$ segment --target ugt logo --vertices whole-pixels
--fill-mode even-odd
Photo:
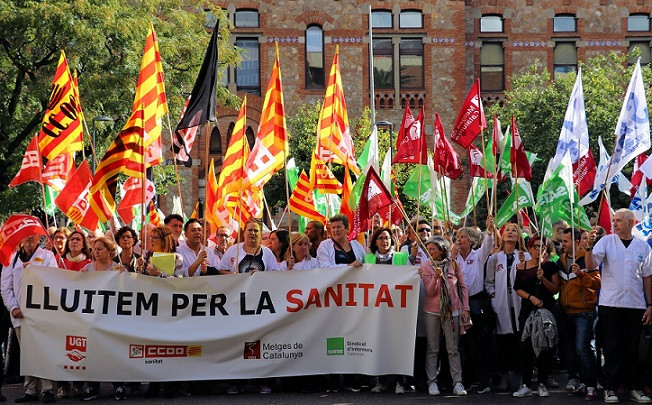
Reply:
[[[66,355],[71,361],[78,362],[82,360],[86,357],[87,338],[80,336],[75,336],[67,335],[66,338]]]
[[[256,340],[258,341],[250,342],[245,342],[244,345],[243,358],[246,359],[260,359],[261,355],[260,340]]]

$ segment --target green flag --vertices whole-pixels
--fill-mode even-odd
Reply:
[[[459,215],[462,219],[463,218],[470,214],[474,208],[483,197],[486,189],[491,186],[491,181],[493,180],[479,177],[474,177],[472,187],[473,192],[469,191],[467,198],[465,210]]]
[[[434,217],[441,220],[449,220],[454,224],[460,224],[460,216],[456,214],[449,209],[446,216],[444,207],[449,205],[444,203],[443,198],[443,190],[436,180],[433,186],[431,179],[431,175],[430,170],[427,165],[415,165],[415,169],[412,172],[403,189],[404,194],[413,198],[421,200],[421,204],[429,206],[433,211]],[[421,173],[421,194],[419,197],[419,173]]]
[[[521,179],[514,184],[511,193],[504,202],[497,214],[495,223],[497,227],[501,227],[503,225],[522,208],[534,206],[534,200],[529,182],[528,182],[523,179]],[[518,185],[518,205],[516,199],[516,188]]]
[[[361,154],[357,160],[358,166],[365,170],[361,171],[366,173],[369,167],[372,165],[377,172],[379,168],[379,158],[378,135],[376,126],[374,126],[371,133],[369,138]]]
[[[543,236],[552,238],[553,234],[552,224],[560,220],[563,220],[570,224],[575,224],[575,227],[586,229],[592,229],[583,206],[577,204],[578,198],[576,189],[572,183],[572,166],[568,158],[564,160],[553,173],[547,173],[546,177],[538,190],[537,197],[537,203],[535,211],[541,219],[542,225],[541,231]],[[571,218],[571,198],[574,206],[573,216]]]
[[[55,211],[57,207],[54,203],[55,198],[57,197],[59,193],[51,187],[49,185],[45,185],[45,206],[44,208],[46,213],[51,216],[54,215]]]

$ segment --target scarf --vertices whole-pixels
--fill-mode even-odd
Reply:
[[[65,256],[67,260],[68,260],[75,263],[83,261],[87,259],[86,255],[84,253],[80,252],[77,256],[73,257],[71,255],[69,251]]]
[[[378,262],[385,262],[389,260],[393,257],[394,251],[394,247],[390,245],[390,249],[385,254],[381,254],[378,250],[375,254]]]

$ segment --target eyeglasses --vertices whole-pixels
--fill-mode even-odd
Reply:
[[[73,237],[73,238],[68,239],[69,241],[74,242],[81,242],[82,240],[82,238]]]
[[[378,240],[390,240],[390,237],[381,236],[376,239]]]
[[[438,225],[432,227],[436,230],[440,230],[443,228],[440,226],[436,226]]]
[[[420,233],[425,232],[431,232],[431,229],[429,228],[422,228],[418,229],[419,234]]]
[[[129,240],[127,239],[132,239],[134,238],[130,235],[124,235],[122,236],[118,239],[122,239]]]
[[[217,237],[226,238],[227,238],[231,235],[225,234],[217,234]]]
[[[534,244],[532,247],[535,249],[540,249],[542,245],[540,244]]]

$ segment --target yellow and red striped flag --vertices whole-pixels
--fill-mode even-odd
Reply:
[[[212,230],[216,230],[218,226],[213,215],[214,210],[216,205],[218,201],[218,185],[215,174],[214,163],[213,157],[210,164],[206,181],[206,195],[205,214],[204,216],[209,223],[211,224]]]
[[[163,226],[163,222],[160,213],[159,215],[159,210],[155,207],[154,202],[150,202],[149,207],[148,218],[148,222],[156,226],[157,227]]]
[[[270,177],[283,166],[287,156],[288,146],[286,123],[284,109],[280,64],[277,43],[276,48],[276,57],[265,96],[256,142],[247,160],[245,167],[245,177],[243,188],[254,187],[260,190]]]
[[[312,220],[316,220],[323,223],[327,220],[323,215],[318,212],[315,206],[313,191],[310,180],[303,169],[297,181],[296,186],[289,200],[289,209],[297,214]]]
[[[324,162],[331,162],[339,164],[347,165],[356,175],[360,175],[360,171],[355,160],[353,142],[350,135],[349,123],[348,116],[339,67],[339,47],[337,45],[330,73],[325,96],[320,115],[318,126],[318,136],[315,154]]]
[[[322,161],[314,154],[311,161],[310,174],[311,188],[320,190],[325,193],[336,194],[342,194],[342,185],[333,174],[326,164]]]
[[[249,155],[249,146],[246,137],[246,107],[247,99],[245,95],[240,109],[239,114],[234,126],[229,144],[223,162],[217,186],[217,202],[213,208],[212,213],[217,224],[234,227],[230,220],[235,219],[236,209],[239,203],[239,196],[243,190],[242,186],[244,174],[244,167]]]
[[[139,109],[141,104],[145,106],[143,116],[145,136],[145,147],[147,158],[147,168],[162,163],[162,148],[161,137],[163,116],[168,113],[161,56],[159,50],[157,37],[151,22],[150,23],[149,30],[146,38],[138,81],[132,111],[132,115],[125,125],[123,130],[135,126],[134,119],[134,113]]]
[[[144,170],[144,152],[143,105],[141,108],[134,112],[129,121],[133,126],[124,128],[109,147],[99,164],[93,177],[93,184],[90,191],[91,195],[90,200],[91,207],[101,222],[107,222],[116,210],[115,196],[118,176],[121,173],[131,177],[141,177]]]
[[[190,219],[199,219],[199,202],[197,202],[191,214]]]
[[[64,152],[80,151],[83,147],[83,135],[79,99],[67,62],[64,51],[62,49],[53,81],[53,87],[48,105],[44,115],[38,139],[39,149],[43,157],[50,160]]]

